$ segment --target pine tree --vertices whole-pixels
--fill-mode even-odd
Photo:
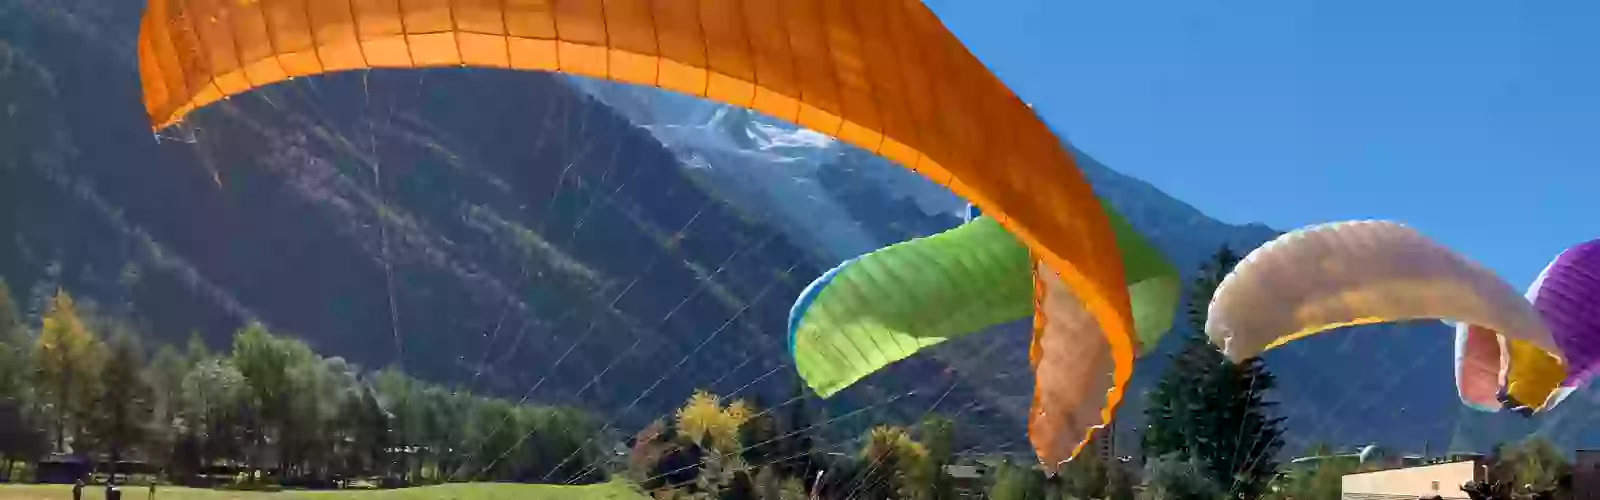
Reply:
[[[1274,387],[1275,380],[1258,357],[1233,364],[1202,334],[1211,297],[1222,280],[1239,261],[1239,257],[1225,246],[1205,264],[1191,291],[1186,312],[1191,330],[1185,345],[1152,393],[1146,414],[1150,424],[1143,437],[1147,456],[1173,456],[1204,465],[1209,479],[1237,498],[1251,499],[1260,496],[1276,473],[1275,455],[1283,446],[1282,418],[1271,417],[1273,403],[1265,399],[1266,393]]]

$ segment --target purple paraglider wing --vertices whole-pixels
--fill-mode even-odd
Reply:
[[[1594,240],[1573,247],[1557,256],[1538,277],[1527,292],[1527,297],[1534,305],[1551,331],[1553,339],[1566,357],[1570,375],[1563,386],[1577,386],[1586,382],[1600,370],[1600,240]]]

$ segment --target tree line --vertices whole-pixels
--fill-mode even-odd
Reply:
[[[1056,500],[1077,499],[1134,500],[1135,477],[1124,467],[1090,453],[1065,465],[1057,476],[1048,477],[1029,456],[1016,462],[997,456],[976,460],[961,457],[958,421],[942,415],[929,415],[913,425],[877,425],[856,439],[831,444],[819,442],[813,432],[827,422],[816,422],[803,404],[781,409],[763,409],[745,400],[725,398],[699,391],[669,418],[657,420],[627,440],[629,454],[619,473],[652,499],[665,500],[948,500],[979,497],[997,500]],[[978,467],[979,475],[963,475],[949,466]]]
[[[174,480],[204,482],[204,478],[250,472],[249,477],[272,483],[325,483],[356,478],[383,478],[386,482],[408,484],[462,480],[530,481],[544,476],[572,482],[592,482],[602,478],[604,469],[591,466],[602,457],[593,435],[600,431],[594,418],[578,409],[528,404],[471,394],[416,380],[393,368],[369,372],[338,357],[320,357],[299,339],[275,334],[257,322],[237,330],[229,350],[213,351],[195,334],[183,350],[166,344],[150,353],[127,321],[85,312],[64,289],[51,298],[35,330],[22,319],[7,287],[0,285],[0,478],[11,478],[18,462],[26,463],[52,455],[73,455],[111,463],[133,460],[154,464]]]
[[[149,355],[126,322],[82,312],[65,291],[57,292],[33,330],[21,319],[0,286],[0,417],[16,422],[0,450],[9,463],[54,452],[106,457],[114,462],[130,455],[160,465],[171,478],[198,478],[219,470],[260,470],[264,481],[285,483],[379,476],[401,484],[470,480],[583,483],[621,474],[657,498],[899,498],[941,500],[976,493],[1000,499],[1069,498],[1132,499],[1138,471],[1107,457],[1086,456],[1067,465],[1059,476],[1047,477],[1029,461],[990,461],[983,477],[960,482],[945,469],[957,463],[957,422],[936,415],[910,426],[877,426],[848,446],[823,446],[813,436],[814,421],[798,385],[792,407],[763,410],[748,402],[697,392],[671,418],[659,420],[631,437],[611,436],[582,411],[481,397],[412,379],[394,368],[367,372],[338,358],[317,356],[305,343],[251,323],[235,333],[230,350],[214,352],[195,335],[184,349],[164,345]],[[1258,359],[1234,366],[1196,335],[1152,396],[1150,428],[1144,430],[1146,453],[1154,457],[1151,473],[1200,470],[1211,486],[1188,486],[1199,493],[1239,490],[1234,498],[1255,498],[1275,472],[1282,431],[1264,396],[1274,382]],[[1191,302],[1201,305],[1238,258],[1225,251],[1205,267]],[[1243,454],[1223,445],[1242,435],[1256,436]],[[1190,309],[1190,323],[1204,325],[1204,307]],[[614,461],[609,446],[624,442],[626,455]]]
[[[1000,500],[1335,500],[1340,477],[1357,469],[1333,460],[1308,469],[1281,471],[1277,461],[1287,429],[1269,396],[1276,380],[1259,358],[1232,363],[1201,334],[1211,294],[1240,258],[1225,247],[1204,263],[1187,300],[1188,337],[1148,399],[1141,445],[1149,461],[1141,468],[1113,457],[1084,456],[1064,466],[1058,476],[1047,476],[1030,460],[984,459],[979,477],[963,477],[950,467],[977,465],[962,449],[958,421],[933,414],[910,426],[878,425],[855,440],[829,444],[819,439],[827,423],[807,408],[804,388],[797,383],[789,403],[765,409],[748,401],[698,391],[673,413],[628,436],[604,429],[584,411],[481,396],[417,380],[392,367],[370,372],[336,357],[320,357],[304,342],[253,323],[236,331],[228,350],[213,351],[195,334],[184,348],[167,345],[148,352],[128,322],[83,310],[65,290],[52,297],[34,326],[22,318],[0,280],[0,478],[11,478],[13,464],[53,454],[77,454],[116,462],[130,457],[158,465],[172,480],[202,482],[206,478],[259,470],[258,481],[289,485],[372,479],[398,485],[461,481],[508,481],[579,484],[621,477],[656,499],[781,500],[877,499],[942,500],[980,496]],[[1549,443],[1530,442],[1497,450],[1488,481],[1462,486],[1476,500],[1559,500],[1570,488],[1570,467]]]

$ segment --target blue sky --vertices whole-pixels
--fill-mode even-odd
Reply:
[[[1144,180],[1222,220],[1237,223],[1260,221],[1281,229],[1334,220],[1374,218],[1401,220],[1492,268],[1519,288],[1526,286],[1551,257],[1569,245],[1600,236],[1600,28],[1600,3],[1592,0],[1246,0],[1227,2],[1180,0],[927,0],[950,28],[1005,81],[1079,147],[1111,167]]]

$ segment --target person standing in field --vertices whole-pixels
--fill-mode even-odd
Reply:
[[[85,485],[83,480],[80,476],[80,478],[76,479],[72,490],[72,496],[73,500],[81,500],[82,494],[82,490]]]

